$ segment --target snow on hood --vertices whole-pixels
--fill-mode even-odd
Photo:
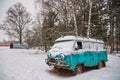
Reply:
[[[62,54],[67,55],[73,53],[73,50],[69,49],[61,49],[57,48],[53,48],[48,51],[49,52],[50,52],[52,57],[56,57],[58,55],[62,53]]]
[[[62,41],[55,43],[52,48],[52,49],[49,50],[49,51],[53,57],[54,57],[59,54],[61,53],[66,54],[64,55],[71,54],[73,51],[73,46],[75,41]]]

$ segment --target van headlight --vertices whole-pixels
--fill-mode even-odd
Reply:
[[[65,56],[66,55],[62,54],[60,56],[60,60],[64,60]]]

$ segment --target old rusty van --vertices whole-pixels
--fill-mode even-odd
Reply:
[[[89,38],[89,39],[87,38],[71,36],[64,36],[62,37],[61,37],[55,40],[55,43],[52,48],[48,51],[47,56],[46,63],[50,66],[54,66],[54,68],[60,69],[64,68],[62,69],[68,69],[72,71],[73,75],[75,75],[79,73],[82,73],[83,72],[85,67],[90,67],[97,66],[95,67],[100,68],[105,67],[105,66],[107,59],[107,54],[104,43],[102,40],[93,39]]]

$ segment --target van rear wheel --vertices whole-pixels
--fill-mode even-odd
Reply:
[[[104,67],[104,62],[102,61],[101,60],[98,64],[98,69],[100,69]]]
[[[107,62],[103,61],[103,67],[106,67],[106,63]]]

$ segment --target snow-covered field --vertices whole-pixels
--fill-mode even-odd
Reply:
[[[45,63],[46,53],[41,51],[36,50],[18,49],[0,48],[0,80],[120,80],[120,57],[119,57],[116,55],[108,55],[108,62],[106,63],[106,67],[101,69],[93,69],[89,71],[89,70],[83,73],[76,76],[71,76],[69,71],[67,72],[68,71],[63,72],[59,72],[51,71],[47,65]],[[40,54],[37,54],[38,53]]]

